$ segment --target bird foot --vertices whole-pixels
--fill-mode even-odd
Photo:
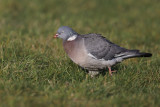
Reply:
[[[112,73],[114,72],[118,72],[116,71],[109,71],[109,73],[112,77]]]
[[[112,76],[112,73],[115,72],[117,71],[112,71],[110,66],[109,68],[108,66],[110,76]]]

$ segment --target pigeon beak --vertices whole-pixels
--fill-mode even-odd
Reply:
[[[58,36],[58,34],[56,34],[55,33],[54,38],[57,38]]]

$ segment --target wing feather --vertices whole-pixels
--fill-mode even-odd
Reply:
[[[115,56],[122,53],[126,51],[127,49],[121,47],[111,42],[99,34],[88,34],[86,35],[81,35],[82,38],[84,38],[84,42],[87,50],[88,52],[88,53],[92,54],[95,58],[99,59],[110,60],[114,58],[115,58]]]

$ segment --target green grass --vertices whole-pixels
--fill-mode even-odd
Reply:
[[[78,1],[72,0],[0,0],[0,106],[5,107],[41,106],[45,107],[54,106],[64,106],[68,107],[73,106],[103,106],[107,107],[114,106],[127,106],[131,107],[140,106],[160,106],[160,25],[160,4],[159,0],[87,0]],[[127,60],[120,64],[119,64],[113,68],[119,72],[110,77],[107,71],[106,75],[101,75],[96,78],[91,78],[81,69],[68,58],[63,49],[61,40],[57,39],[53,39],[53,36],[61,25],[66,25],[71,27],[81,34],[90,33],[100,33],[113,42],[129,49],[140,49],[141,51],[150,52],[154,55],[150,58],[140,58]]]

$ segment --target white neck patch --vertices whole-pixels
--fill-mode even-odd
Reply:
[[[74,35],[70,37],[66,40],[68,41],[72,41],[76,39],[77,37],[77,35]]]

